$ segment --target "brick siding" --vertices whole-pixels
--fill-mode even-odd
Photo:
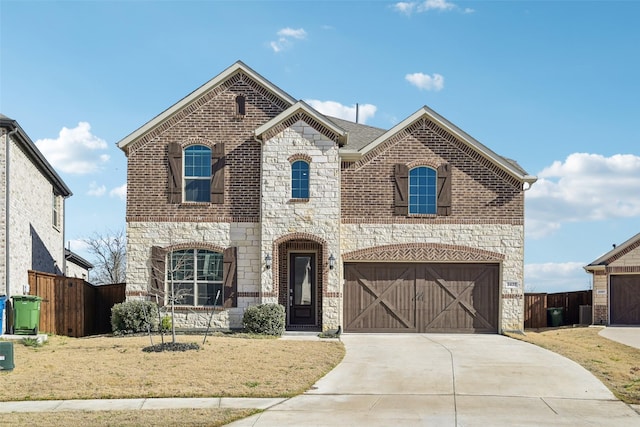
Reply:
[[[462,143],[430,121],[422,119],[397,136],[380,145],[358,162],[342,162],[342,219],[343,223],[356,222],[429,222],[458,223],[466,221],[521,224],[524,213],[524,198],[521,184],[490,162],[468,148]],[[393,207],[394,167],[396,163],[436,165],[447,163],[451,164],[452,184],[452,215],[445,217],[395,217]]]

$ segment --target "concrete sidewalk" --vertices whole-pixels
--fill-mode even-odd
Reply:
[[[266,409],[280,403],[284,402],[286,398],[144,398],[139,399],[110,399],[102,400],[98,399],[82,400],[21,401],[11,402],[0,402],[0,413],[15,412],[45,412],[68,411],[95,411],[128,410],[180,409],[185,408],[231,408],[242,409],[247,408]]]
[[[619,342],[628,346],[633,347],[640,349],[640,327],[614,326],[609,326],[603,328],[598,334],[603,337],[614,341]]]

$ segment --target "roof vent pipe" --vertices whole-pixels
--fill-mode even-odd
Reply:
[[[356,118],[355,123],[358,124],[359,120],[359,105],[360,104],[356,103]]]

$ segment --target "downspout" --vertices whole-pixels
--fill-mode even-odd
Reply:
[[[5,182],[4,199],[5,207],[4,214],[5,218],[4,253],[5,258],[4,263],[4,280],[5,294],[8,301],[11,296],[11,290],[9,277],[11,258],[9,254],[10,241],[9,237],[11,217],[10,212],[11,203],[9,195],[11,191],[10,178],[10,171],[11,159],[9,159],[11,143],[11,137],[19,131],[17,125],[11,132],[7,133],[7,138],[4,145],[5,145]]]

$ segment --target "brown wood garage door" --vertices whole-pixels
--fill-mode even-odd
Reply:
[[[345,267],[344,325],[346,332],[433,332],[494,333],[498,332],[499,282],[499,264],[434,264],[396,263],[347,263]]]
[[[627,325],[640,325],[640,275],[635,274],[633,275],[616,275],[610,276],[610,324]]]

